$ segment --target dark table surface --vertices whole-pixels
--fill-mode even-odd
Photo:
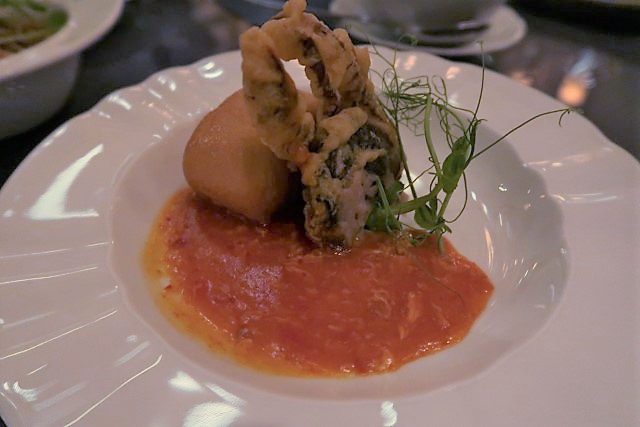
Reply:
[[[488,67],[566,102],[572,102],[614,142],[640,159],[640,34],[638,29],[616,28],[616,23],[597,21],[598,10],[582,9],[578,19],[565,11],[558,13],[544,9],[515,5],[516,10],[527,20],[528,31],[523,40],[508,49],[488,55],[485,59]],[[153,73],[166,67],[187,64],[209,55],[238,48],[238,35],[250,25],[246,21],[227,12],[211,0],[135,0],[127,3],[122,17],[113,30],[101,41],[84,53],[81,69],[74,89],[65,107],[45,123],[27,133],[0,141],[0,183],[4,183],[27,154],[45,137],[68,119],[90,108],[107,94],[121,87],[138,83]],[[467,62],[480,63],[480,57],[455,58]]]

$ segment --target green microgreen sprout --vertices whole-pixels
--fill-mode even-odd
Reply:
[[[484,120],[478,117],[485,86],[485,67],[483,61],[478,100],[473,110],[450,104],[445,80],[439,76],[419,76],[411,78],[401,78],[396,70],[397,50],[390,59],[382,55],[376,46],[372,44],[374,54],[383,60],[387,67],[383,72],[372,71],[380,80],[382,105],[395,129],[400,148],[401,159],[406,185],[398,180],[385,189],[381,181],[377,179],[378,197],[366,225],[369,230],[397,233],[407,229],[416,230],[399,220],[401,215],[413,213],[414,222],[425,232],[436,237],[439,247],[443,248],[443,235],[453,232],[449,225],[458,220],[467,205],[468,191],[466,172],[472,161],[505,139],[520,128],[541,117],[560,113],[559,126],[564,116],[576,110],[565,108],[540,113],[519,124],[476,153],[477,132],[480,125]],[[416,135],[424,137],[427,154],[426,168],[414,178],[409,168],[403,142],[400,133],[400,126],[405,126]],[[432,115],[434,111],[440,128],[444,134],[449,150],[442,159],[438,156],[432,136]],[[448,210],[451,199],[462,181],[465,195],[463,205],[458,213],[450,217]],[[426,175],[431,175],[429,193],[418,196],[415,182]],[[425,239],[414,233],[409,233],[411,242],[416,245]],[[400,196],[404,190],[409,190],[410,198],[403,201]]]

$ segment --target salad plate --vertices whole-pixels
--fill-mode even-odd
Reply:
[[[154,306],[141,266],[141,252],[155,216],[172,193],[186,186],[181,169],[183,147],[200,118],[241,86],[240,52],[230,52],[155,74],[141,84],[115,92],[47,137],[27,158],[3,187],[0,196],[0,413],[9,426],[64,425],[157,425],[214,426],[383,425],[634,425],[640,420],[640,281],[640,169],[638,162],[611,142],[583,117],[571,113],[558,126],[558,117],[544,117],[515,132],[472,164],[468,173],[469,205],[454,227],[451,242],[488,274],[496,288],[488,307],[462,343],[383,375],[344,379],[296,378],[264,374],[212,353],[171,325]],[[563,108],[556,100],[487,70],[479,116],[485,120],[479,132],[479,149],[537,113]],[[473,108],[477,101],[483,71],[476,66],[451,62],[420,51],[398,52],[396,65],[401,76],[437,75],[445,79],[452,104]],[[426,158],[424,141],[404,130],[410,167],[418,171]],[[299,86],[305,84],[303,69],[288,63],[288,69]],[[373,57],[373,68],[380,70],[383,62]]]

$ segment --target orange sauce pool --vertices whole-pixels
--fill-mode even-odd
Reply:
[[[201,201],[187,189],[171,197],[155,222],[144,253],[144,264],[160,307],[180,328],[197,337],[215,351],[225,353],[240,362],[262,370],[289,375],[338,376],[392,371],[417,358],[442,349],[462,340],[486,305],[494,287],[485,275],[474,263],[461,256],[448,242],[442,255],[431,240],[415,247],[382,234],[368,234],[350,251],[337,254],[316,248],[307,241],[302,230],[294,224],[277,223],[264,227],[238,218]]]

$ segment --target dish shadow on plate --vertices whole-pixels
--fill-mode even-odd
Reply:
[[[215,354],[195,339],[181,332],[160,312],[151,295],[141,262],[141,255],[153,221],[168,198],[176,191],[186,186],[181,167],[182,152],[195,123],[176,127],[164,140],[150,146],[138,156],[120,173],[111,205],[110,231],[113,244],[109,257],[109,265],[129,308],[183,360],[201,372],[203,377],[232,391],[240,387],[248,387],[299,398],[352,400],[393,398],[419,395],[468,380],[481,374],[534,336],[550,319],[562,296],[568,276],[568,257],[564,240],[560,208],[548,193],[541,175],[525,166],[509,143],[500,144],[474,162],[468,170],[469,193],[468,206],[460,221],[454,224],[451,240],[461,253],[478,264],[490,277],[496,289],[485,311],[462,342],[443,351],[414,361],[394,372],[381,375],[341,379],[298,378],[267,374],[239,365],[226,356]],[[404,138],[410,167],[414,173],[419,172],[426,158],[424,143],[407,132]],[[483,125],[478,132],[478,141],[492,141],[499,136]],[[451,205],[451,213],[462,205],[464,189],[460,190]],[[433,138],[443,146],[443,135],[435,132]],[[428,181],[417,184],[424,189]]]

